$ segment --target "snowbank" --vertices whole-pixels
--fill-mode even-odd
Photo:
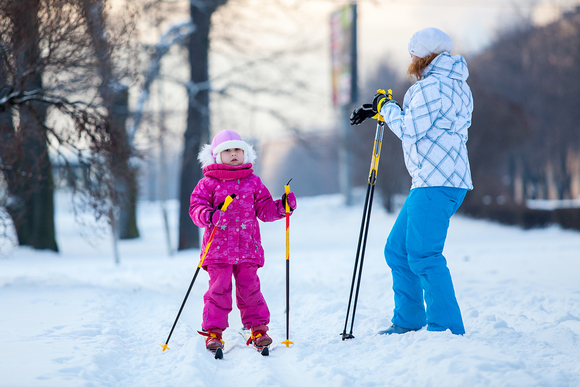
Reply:
[[[114,265],[110,236],[99,239],[84,229],[86,236],[81,238],[64,197],[59,197],[57,222],[59,254],[16,248],[0,257],[0,364],[1,386],[308,386],[580,386],[580,233],[554,227],[528,231],[458,216],[452,219],[445,253],[452,273],[467,332],[465,336],[420,331],[398,336],[378,336],[374,333],[389,326],[393,305],[390,274],[382,256],[383,244],[395,218],[374,205],[353,340],[341,341],[362,209],[360,205],[344,208],[338,195],[299,199],[298,209],[291,219],[291,290],[290,339],[296,344],[290,349],[278,344],[267,359],[247,348],[236,331],[241,326],[237,309],[230,316],[230,329],[225,332],[226,351],[224,360],[215,360],[205,351],[203,338],[195,332],[200,328],[202,296],[207,287],[207,273],[201,272],[165,353],[161,350],[199,260],[199,250],[167,256],[160,206],[156,203],[143,203],[139,206],[140,240],[120,242],[121,265]],[[263,290],[272,313],[271,334],[277,344],[285,339],[285,224],[281,222],[261,224],[267,264],[260,272]],[[177,226],[177,203],[171,205],[174,239]]]

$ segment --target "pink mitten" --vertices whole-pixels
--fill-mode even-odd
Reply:
[[[211,222],[216,226],[222,226],[228,223],[228,216],[226,212],[219,209],[220,205],[211,213]]]
[[[296,209],[297,203],[295,195],[293,192],[289,192],[291,193],[287,195],[285,194],[283,194],[282,198],[282,202],[284,209],[286,205],[286,201],[288,201],[288,204],[290,208],[290,211],[294,211]]]

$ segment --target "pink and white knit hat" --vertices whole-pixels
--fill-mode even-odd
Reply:
[[[223,150],[234,148],[238,148],[244,150],[244,164],[254,162],[256,158],[256,153],[251,145],[242,140],[239,134],[236,131],[225,129],[216,134],[212,141],[211,145],[209,144],[204,145],[198,156],[198,160],[201,162],[203,167],[216,163],[219,164],[223,164],[220,155]]]

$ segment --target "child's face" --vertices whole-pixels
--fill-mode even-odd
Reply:
[[[233,148],[229,149],[226,149],[221,152],[220,155],[222,163],[228,165],[241,165],[244,160],[244,151],[239,148]]]

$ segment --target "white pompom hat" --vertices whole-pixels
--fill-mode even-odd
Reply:
[[[445,52],[451,53],[454,47],[454,45],[449,35],[437,28],[430,27],[417,31],[411,38],[408,45],[409,53],[418,57],[423,58],[428,56],[433,53],[438,54]]]
[[[234,148],[238,148],[244,150],[244,164],[249,163],[254,163],[256,159],[256,153],[252,146],[241,139],[240,135],[235,131],[226,129],[221,131],[215,135],[211,144],[204,145],[198,155],[198,159],[201,163],[203,168],[214,163],[223,164],[220,154],[223,150]]]

